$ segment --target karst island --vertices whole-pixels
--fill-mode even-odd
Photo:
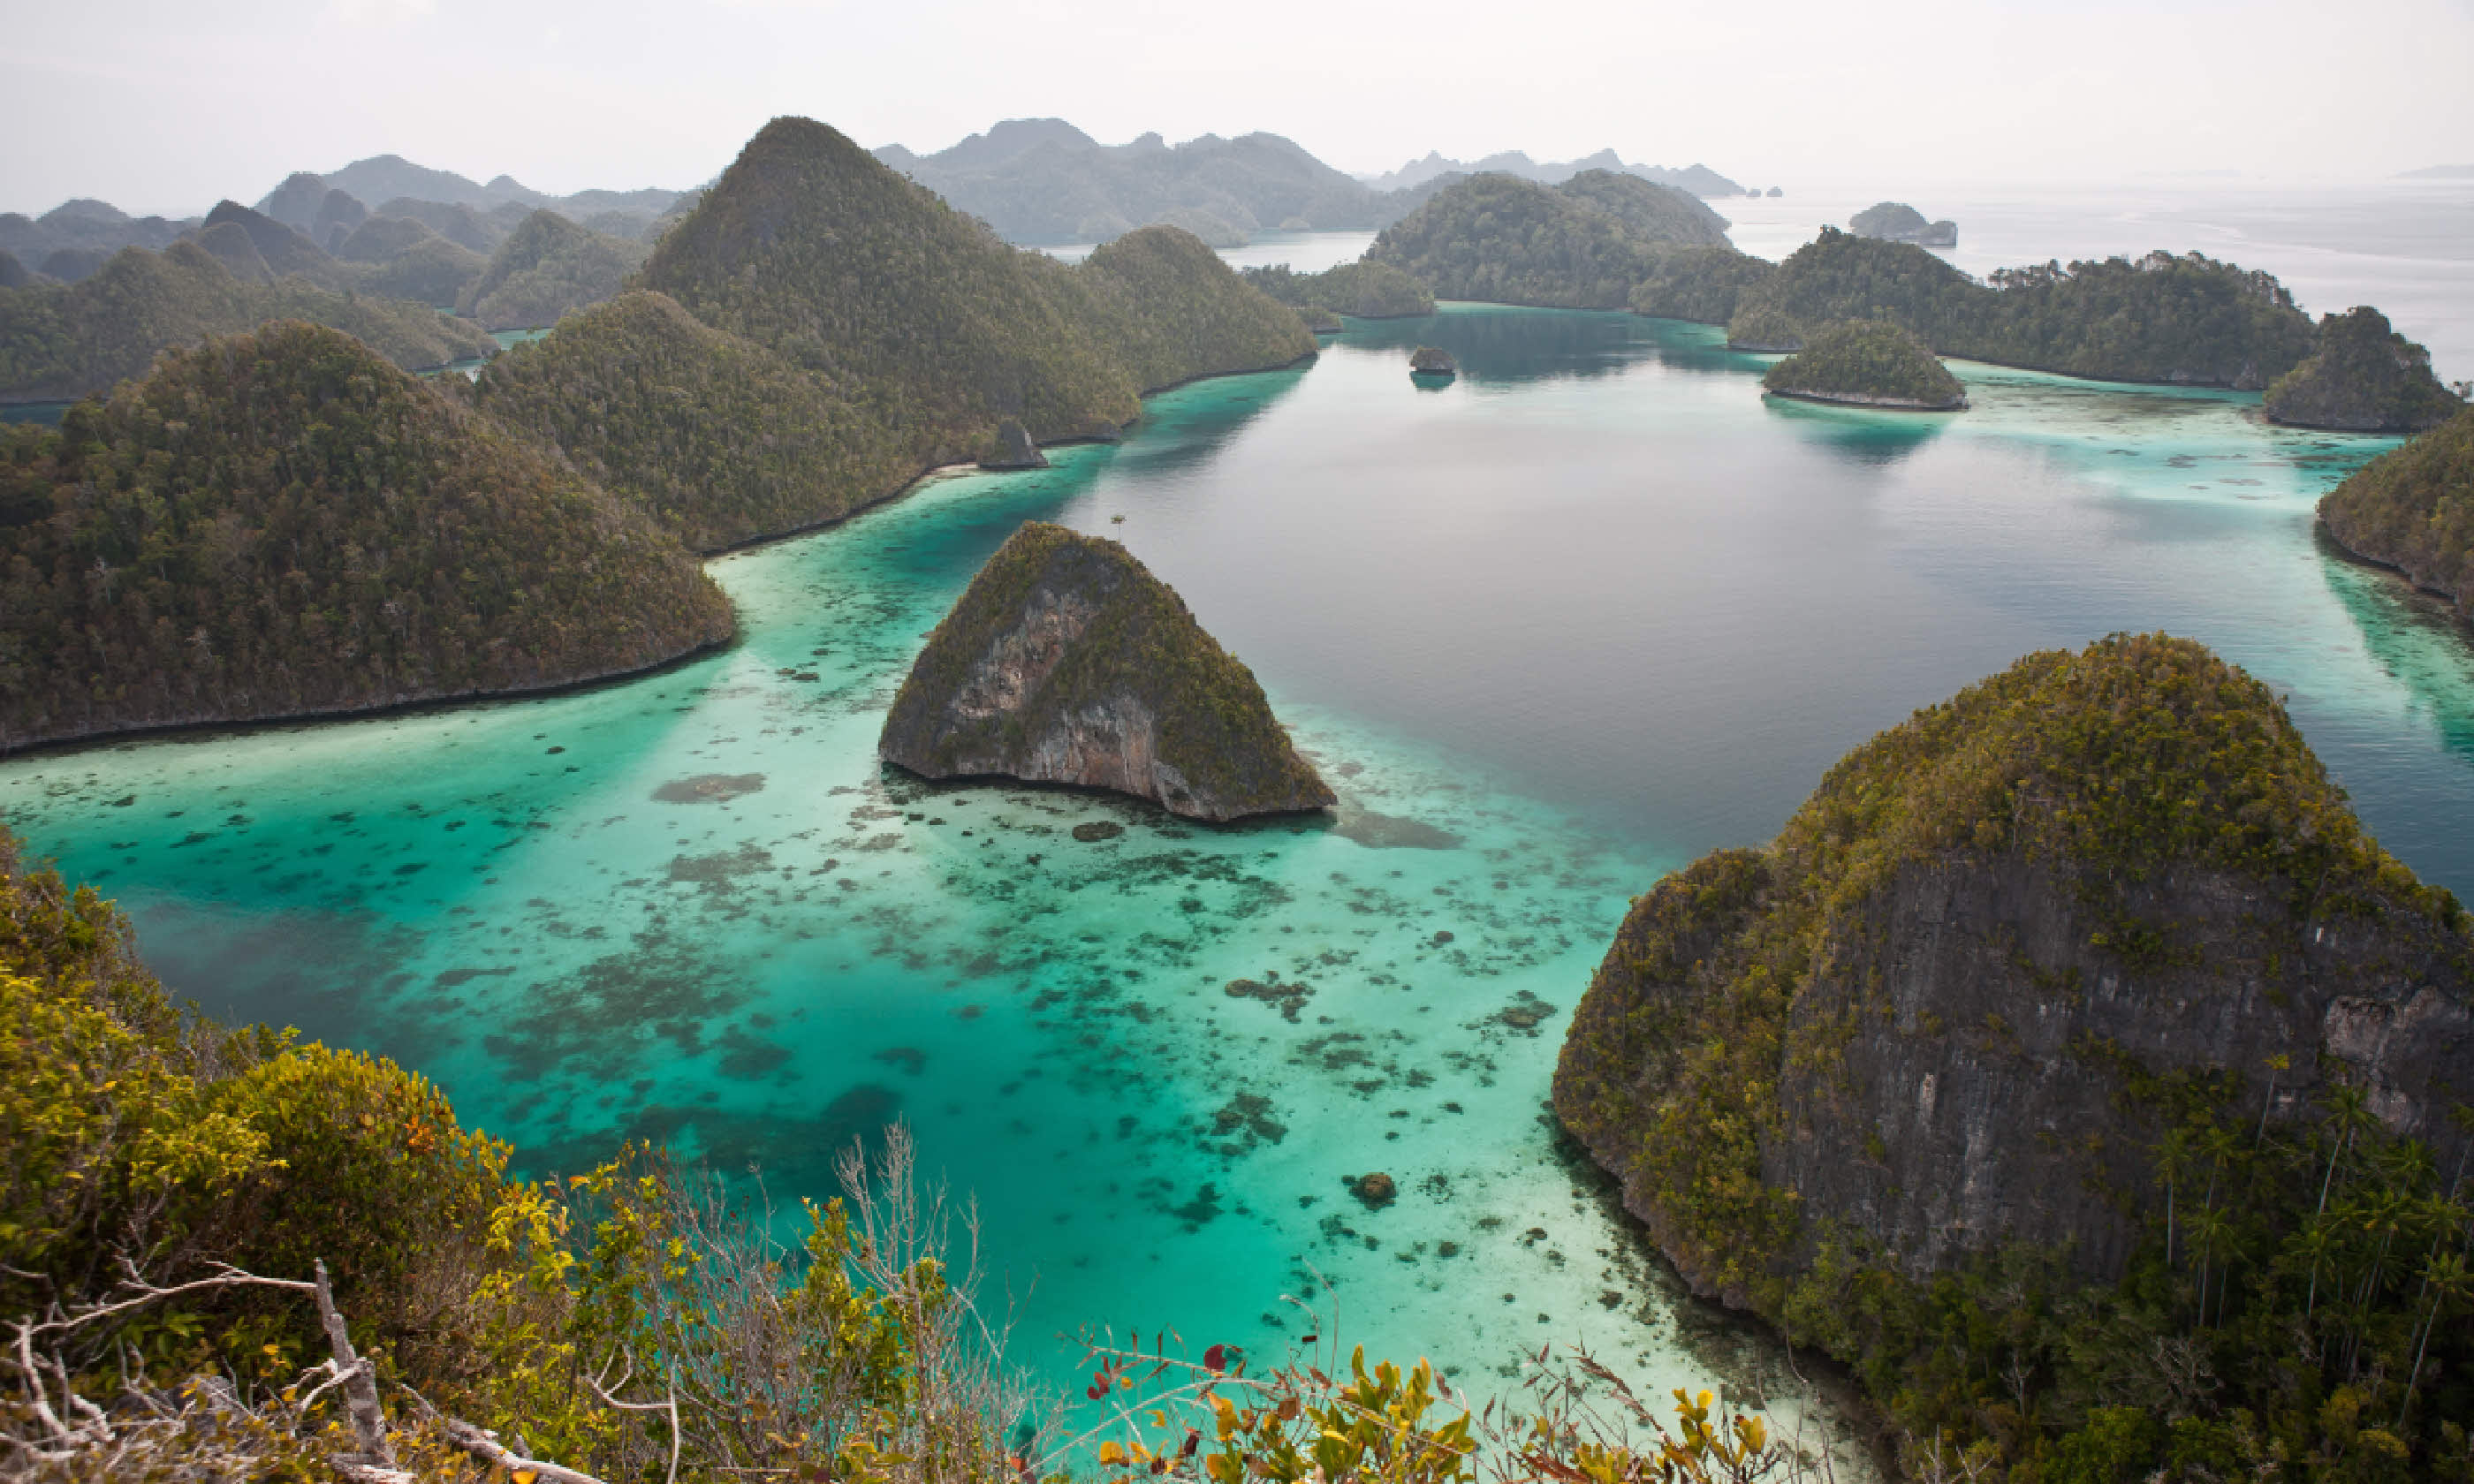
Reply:
[[[1096,788],[1151,800],[1176,815],[1215,822],[1322,808],[1337,798],[1292,744],[1250,671],[1201,629],[1177,594],[1118,543],[1035,520],[1025,523],[987,562],[930,638],[896,698],[880,737],[881,758],[930,779],[998,777]]]
[[[1803,349],[1773,366],[1762,381],[1766,394],[1803,400],[1907,411],[1953,411],[1968,406],[1964,389],[1917,336],[1896,325],[1875,322],[1848,322],[1829,326],[1812,335]]]

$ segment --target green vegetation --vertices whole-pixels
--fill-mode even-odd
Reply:
[[[1284,265],[1243,270],[1246,281],[1273,299],[1302,311],[1319,309],[1330,314],[1368,318],[1421,317],[1434,312],[1434,296],[1421,281],[1386,263],[1359,260],[1311,274],[1297,273]]]
[[[1330,804],[1334,797],[1275,719],[1253,674],[1200,627],[1176,593],[1117,543],[1036,521],[1025,523],[985,564],[930,637],[888,712],[880,743],[881,755],[929,778],[991,774],[1107,787],[1158,800],[1174,812],[1216,820]],[[1085,770],[1068,778],[1050,769],[1056,755]],[[1115,715],[1115,724],[1094,728],[1093,715]],[[1090,729],[1086,747],[1063,746]]]
[[[398,367],[415,369],[495,353],[497,346],[484,332],[421,305],[359,295],[329,293],[295,279],[265,285],[242,284],[195,244],[178,243],[159,254],[139,249],[123,250],[92,276],[75,284],[37,284],[0,292],[0,401],[64,400],[108,390],[116,382],[143,373],[160,350],[192,345],[209,335],[241,333],[277,319],[298,319],[333,326],[356,337]]]
[[[341,711],[436,698],[549,686],[644,667],[730,637],[729,604],[680,548],[631,509],[339,331],[282,322],[253,333],[166,354],[147,378],[68,411],[58,430],[13,427],[0,453],[0,749],[147,727]]]
[[[1082,317],[1087,306],[1073,270],[1044,255],[1017,251],[878,162],[837,132],[810,120],[787,118],[768,123],[689,216],[664,235],[643,271],[643,286],[666,293],[704,323],[767,347],[804,370],[822,375],[890,426],[918,430],[939,463],[974,454],[1003,417],[1017,417],[1039,442],[1113,433],[1137,416],[1139,384]]]
[[[1918,982],[1882,962],[1912,901],[1949,900],[1934,933],[2005,941],[2026,1015],[2083,1015],[2101,975],[2137,980],[2140,1003],[2261,993],[2316,1039],[2324,1000],[2387,982],[2390,961],[2418,963],[2414,982],[2463,985],[2474,976],[2474,925],[2448,893],[2424,887],[2365,834],[2273,695],[2199,646],[2155,634],[2040,654],[1880,735],[1835,765],[1768,850],[1716,851],[1637,899],[1575,1018],[1556,1074],[1557,1113],[1625,1182],[1628,1199],[1685,1272],[1850,1363],[1904,1438],[1909,1471],[1963,1465],[2028,1481],[2252,1475],[2287,1479],[2457,1478],[2474,1419],[2474,1392],[2455,1378],[2474,1349],[2444,1321],[2474,1301],[2462,1262],[2474,1189],[2435,1175],[2429,1152],[2365,1116],[2365,1094],[2303,1045],[2257,1069],[2317,1089],[2318,1112],[2277,1105],[2203,1045],[2189,1065],[2150,1067],[2111,1041],[2082,1031],[2051,1072],[2112,1089],[2103,1120],[1970,1149],[1953,1185],[2031,1161],[2131,1238],[2119,1263],[2091,1266],[2100,1231],[1968,1229],[1964,1262],[1936,1270],[1880,1238],[1885,1213],[1949,1195],[1866,1182],[1924,1153],[1883,1142],[1856,1065],[1992,1065],[2015,1098],[2034,1068],[1990,1016],[1984,1028],[1938,1025],[1892,1003]],[[2019,941],[1958,905],[1979,877],[2050,894],[2065,926],[2056,942]],[[2245,904],[2230,928],[2198,940],[2170,913],[2219,888]],[[2357,945],[2353,958],[2306,963],[2326,923]],[[1863,1151],[1798,1165],[1795,1150],[1815,1138]],[[2450,1126],[2426,1103],[2423,1128]]]
[[[692,550],[711,551],[838,519],[900,489],[918,473],[924,457],[912,442],[837,393],[828,380],[800,371],[767,348],[699,323],[664,295],[638,291],[571,316],[550,336],[512,348],[482,371],[473,392],[478,408],[570,459],[589,478],[638,505]]]
[[[2001,270],[1982,285],[1921,248],[1827,229],[1753,285],[1741,270],[1714,258],[1700,265],[1736,289],[1731,326],[1756,313],[1808,327],[1850,319],[1884,320],[1915,332],[1938,353],[2094,378],[2258,388],[2293,367],[2312,347],[2312,327],[2275,278],[2191,253]],[[1724,289],[1698,290],[1669,282],[1638,301],[1646,309],[1713,306],[1724,299]]]
[[[1316,344],[1293,313],[1250,286],[1192,234],[1170,227],[1151,227],[1128,233],[1096,249],[1075,274],[1094,302],[1093,322],[1105,327],[1106,341],[1145,393],[1237,368],[1267,368],[1289,364],[1315,353]]]
[[[982,455],[1006,419],[1019,421],[1035,442],[1115,435],[1140,413],[1139,394],[1204,375],[1287,365],[1316,348],[1296,316],[1249,287],[1187,232],[1156,227],[1104,246],[1078,268],[1005,246],[821,124],[789,118],[771,123],[655,250],[643,277],[657,290],[571,319],[476,388],[479,404],[546,442],[643,505],[691,544],[705,549],[819,524],[890,493],[923,468]]]
[[[1726,231],[1730,224],[1699,197],[1676,187],[1654,182],[1637,176],[1600,168],[1580,171],[1555,186],[1558,193],[1607,212],[1651,242],[1705,249],[1728,247]]]
[[[2344,314],[2329,314],[2320,323],[2316,351],[2268,388],[2263,408],[2272,421],[2352,431],[2418,433],[2440,425],[2461,411],[2465,403],[2442,386],[2431,370],[2428,350],[2392,331],[2387,319],[2374,309],[2362,306]]]
[[[1762,385],[1772,393],[1819,400],[1944,410],[1965,406],[1965,390],[1915,336],[1894,324],[1858,321],[1829,325],[1816,332],[1801,351],[1771,367]]]
[[[1630,184],[1600,184],[1598,194],[1617,209],[1610,209],[1589,196],[1499,174],[1483,174],[1456,182],[1379,235],[1368,258],[1399,269],[1428,285],[1438,298],[1567,308],[1622,308],[1666,250],[1723,244],[1723,233],[1681,208],[1653,215]],[[1661,234],[1642,229],[1640,222],[1655,223]],[[1667,190],[1641,180],[1641,191]]]
[[[1630,294],[1629,308],[1644,316],[1684,320],[1702,323],[1726,324],[1734,319],[1743,296],[1765,282],[1776,270],[1767,260],[1745,254],[1730,247],[1681,250],[1659,257]]]
[[[2359,557],[2395,568],[2417,586],[2451,598],[2460,615],[2474,619],[2474,409],[2462,409],[2443,424],[2377,458],[2347,478],[2319,502],[2318,515],[2335,540]]]
[[[1804,348],[1806,331],[1802,323],[1773,306],[1760,305],[1736,313],[1728,326],[1729,348],[1758,352],[1796,352]]]
[[[555,323],[566,312],[611,299],[648,252],[643,244],[592,231],[544,208],[531,213],[497,248],[481,275],[465,287],[457,300],[459,312],[490,328],[535,327]]]

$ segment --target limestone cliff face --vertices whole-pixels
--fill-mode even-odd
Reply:
[[[2233,1127],[2311,1116],[2333,1080],[2358,1086],[2391,1132],[2422,1139],[2447,1169],[2466,1136],[2444,1114],[2474,1094],[2474,938],[2453,898],[2422,887],[2365,837],[2265,689],[2191,644],[2155,638],[2107,641],[2079,656],[2041,655],[1851,754],[1767,851],[1718,851],[1638,898],[1576,1014],[1556,1075],[1555,1106],[1698,1290],[1763,1309],[1825,1241],[1847,1242],[1911,1279],[2014,1241],[2062,1248],[2089,1279],[2122,1274],[2157,1197],[2151,1151],[2164,1124],[2150,1101],[2163,1082],[2222,1074]]]
[[[1180,600],[1117,543],[1030,521],[991,559],[930,639],[889,712],[879,748],[883,758],[930,778],[995,776],[1100,788],[1153,800],[1174,813],[1212,821],[1323,807],[1337,800],[1281,730],[1251,674],[1198,626]]]
[[[1820,1045],[1844,1033],[1834,1065],[1789,1065],[1780,1079],[1780,1124],[1760,1149],[1763,1182],[1799,1192],[1806,1213],[1849,1222],[1914,1278],[2014,1237],[2071,1241],[2076,1266],[2095,1277],[2119,1276],[2139,1236],[2149,1182],[2149,1129],[2123,1114],[2138,1074],[2229,1070],[2245,1078],[2241,1115],[2300,1116],[2337,1075],[2365,1086],[2390,1130],[2452,1151],[2459,1137],[2443,1112],[2474,1094],[2469,984],[2443,936],[2413,912],[2288,921],[2283,894],[2206,869],[2176,872],[2137,893],[2131,915],[2175,927],[2204,958],[2193,964],[2135,966],[2100,945],[2107,928],[2082,904],[2084,884],[2045,865],[2012,855],[1906,865],[1860,914],[1841,963],[1800,994],[1788,1019],[1788,1044]]]

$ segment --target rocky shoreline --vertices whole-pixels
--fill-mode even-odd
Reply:
[[[1815,392],[1771,389],[1764,391],[1764,395],[1815,403],[1895,411],[1938,412],[1965,410],[1970,404],[1965,396],[1943,402],[1928,402],[1920,399],[1853,394],[1828,394]]]

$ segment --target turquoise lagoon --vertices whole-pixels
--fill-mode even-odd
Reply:
[[[1354,324],[1308,369],[1205,383],[1162,396],[1125,444],[1063,449],[1045,472],[944,476],[842,528],[716,561],[744,626],[737,648],[637,681],[575,694],[325,725],[142,741],[0,762],[0,812],[37,850],[121,900],[163,976],[221,1016],[269,1018],[419,1066],[534,1169],[578,1167],[628,1137],[667,1137],[733,1172],[757,1168],[776,1204],[830,1189],[833,1153],[899,1117],[916,1128],[926,1163],[982,1209],[994,1297],[1014,1304],[1016,1357],[1068,1383],[1083,1326],[1159,1328],[1275,1356],[1308,1328],[1301,1298],[1376,1353],[1430,1355],[1475,1394],[1507,1390],[1523,1348],[1578,1340],[1657,1387],[1713,1381],[1785,1400],[1779,1351],[1686,1298],[1555,1139],[1543,1106],[1561,1030],[1630,897],[1703,850],[1765,839],[1847,747],[2032,649],[2159,627],[2206,640],[2277,687],[2375,831],[2427,878],[2474,894],[2474,649],[2424,602],[2314,544],[2313,500],[2385,442],[2270,429],[2244,395],[2113,387],[1961,365],[1975,409],[1940,418],[1765,402],[1758,358],[1726,352],[1713,329],[1613,315],[1451,306],[1428,321]],[[1095,796],[994,786],[934,788],[879,770],[875,731],[916,646],[988,553],[1024,518],[1053,519],[1125,540],[1260,678],[1344,800],[1334,817],[1213,830]],[[1464,372],[1440,391],[1412,384],[1405,355],[1420,342],[1450,348]],[[1370,1212],[1345,1184],[1372,1169],[1394,1176],[1399,1201]],[[1073,826],[1102,820],[1124,835],[1078,842]]]

